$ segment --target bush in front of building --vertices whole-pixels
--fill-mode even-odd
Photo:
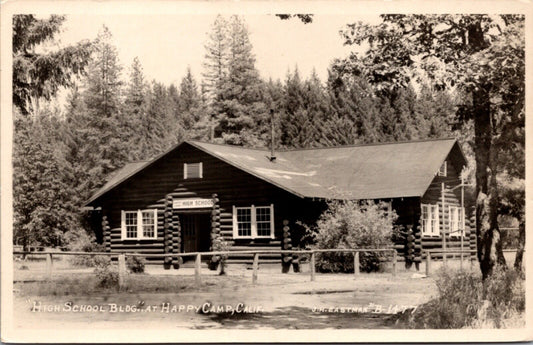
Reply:
[[[454,328],[520,328],[524,326],[525,299],[524,277],[513,270],[504,270],[500,268],[495,268],[494,273],[483,282],[480,274],[463,271],[440,271],[436,281],[438,289],[438,296],[415,310],[401,317],[398,323],[408,328],[447,329]]]
[[[118,287],[119,278],[118,269],[112,265],[110,257],[106,256],[95,256],[93,263],[95,268],[94,270],[97,280],[97,286],[104,288]]]
[[[209,264],[209,270],[215,270],[220,266],[220,275],[225,275],[226,262],[228,257],[227,255],[213,255]],[[213,235],[211,250],[214,251],[228,251],[230,246],[228,244],[220,234]]]
[[[126,261],[126,265],[129,272],[134,273],[144,273],[145,271],[145,267],[146,261],[144,257],[138,256],[128,256]]]
[[[337,249],[341,248],[352,249],[377,248],[386,248],[392,246],[393,225],[397,218],[396,212],[389,210],[387,204],[382,202],[377,203],[373,201],[335,201],[328,202],[328,208],[320,217],[315,227],[309,230],[315,244],[313,247],[319,249]],[[317,257],[317,269],[321,272],[354,272],[354,266],[353,253],[320,253]],[[360,257],[360,269],[365,272],[381,271],[382,252],[361,252]]]
[[[69,244],[68,249],[71,251],[84,252],[88,253],[95,252],[105,252],[105,245],[97,243],[95,238],[86,234],[80,235],[74,240]],[[83,267],[95,267],[95,256],[87,255],[74,255],[69,258],[69,262],[74,266]]]

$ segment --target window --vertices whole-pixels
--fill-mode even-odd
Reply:
[[[465,232],[464,212],[464,208],[456,206],[450,206],[449,209],[450,236],[453,236],[457,237],[464,236]]]
[[[201,178],[203,178],[203,166],[202,162],[198,163],[184,163],[184,171],[183,176],[184,174],[184,179]]]
[[[441,176],[446,177],[447,175],[447,161],[444,161],[438,172],[438,176]]]
[[[150,210],[122,211],[121,222],[121,231],[122,239],[155,239],[157,236],[157,209],[152,209]]]
[[[428,236],[438,236],[440,232],[439,229],[439,225],[438,204],[431,205],[433,204],[421,204],[421,212],[422,234]]]
[[[256,206],[252,205],[251,207],[233,207],[233,232],[234,238],[274,238],[274,210],[273,205],[267,206]]]

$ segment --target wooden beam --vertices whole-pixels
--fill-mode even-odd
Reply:
[[[201,254],[199,253],[196,254],[195,267],[195,281],[197,286],[200,286],[201,284]]]
[[[257,280],[258,269],[259,263],[259,254],[255,253],[257,254],[254,254],[253,262],[253,266],[252,283],[255,284],[256,284]]]
[[[310,266],[310,277],[311,281],[315,281],[315,253],[313,252],[311,253]]]
[[[360,263],[359,252],[355,252],[354,255],[354,276],[357,278],[359,276],[360,272]]]
[[[53,259],[51,252],[46,255],[46,279],[50,281],[52,278]]]
[[[118,257],[118,266],[119,290],[122,290],[124,286],[124,278],[126,273],[125,254],[120,254]]]

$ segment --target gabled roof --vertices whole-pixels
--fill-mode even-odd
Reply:
[[[424,194],[444,160],[450,155],[458,171],[467,163],[455,139],[436,139],[429,140],[334,147],[326,148],[277,151],[275,160],[270,162],[268,149],[253,149],[236,146],[206,143],[197,141],[185,141],[189,144],[242,170],[298,196],[312,198],[355,199],[378,199],[404,197],[419,197]],[[95,200],[159,159],[164,159],[165,153],[148,162],[140,162],[128,164],[100,189],[93,196],[87,203]],[[180,143],[166,153],[179,149]]]

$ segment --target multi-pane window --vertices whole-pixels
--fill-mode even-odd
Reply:
[[[236,208],[237,231],[238,237],[252,237],[252,208]]]
[[[154,238],[155,236],[155,212],[152,211],[154,210],[144,210],[146,211],[141,211],[142,217],[142,223],[143,237],[148,238]]]
[[[450,206],[449,209],[450,236],[464,236],[465,231],[464,214],[464,208],[456,206]]]
[[[273,205],[267,206],[256,206],[252,205],[251,207],[233,207],[233,228],[234,238],[274,238],[274,224]]]
[[[122,239],[153,239],[157,237],[157,210],[122,211],[121,229]]]
[[[126,211],[124,212],[125,220],[125,232],[126,238],[137,238],[137,225],[138,221],[137,217],[138,215],[137,211]]]
[[[271,228],[271,207],[256,207],[256,216],[257,232],[257,236],[270,236]]]
[[[184,179],[201,178],[203,178],[203,166],[202,162],[198,162],[200,163],[184,163]]]
[[[422,231],[423,235],[432,236],[436,236],[440,234],[439,228],[439,224],[438,205],[434,204],[421,204],[421,215]]]

